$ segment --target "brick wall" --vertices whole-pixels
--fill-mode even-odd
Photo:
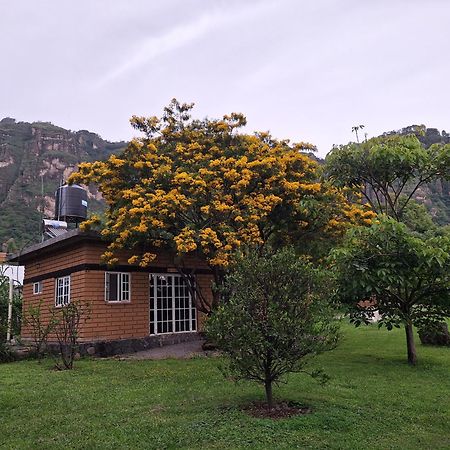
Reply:
[[[101,271],[86,271],[84,275],[85,281],[85,295],[91,306],[91,317],[84,327],[82,337],[86,340],[95,340],[104,339],[108,340],[128,338],[137,338],[149,335],[149,274],[142,272],[131,272],[130,277],[131,294],[129,303],[109,303],[105,301],[105,293],[104,289],[105,281],[105,272]]]
[[[51,316],[51,310],[55,305],[55,278],[47,278],[43,280],[43,288],[41,294],[33,294],[33,283],[25,283],[23,287],[23,301],[22,314],[25,319],[31,305],[36,307],[41,303],[41,318],[46,324]],[[72,300],[79,299],[83,299],[85,292],[84,272],[75,272],[71,274],[71,284],[70,288]],[[21,335],[23,339],[31,339],[32,335],[32,329],[26,324],[26,320],[23,320]],[[54,334],[49,338],[54,340]],[[27,277],[27,272],[25,267],[25,272]]]
[[[141,338],[149,335],[149,273],[130,270],[131,301],[127,303],[109,303],[105,301],[105,270],[88,270],[71,272],[71,300],[87,301],[90,305],[90,316],[80,331],[80,341],[110,340],[136,338]],[[41,299],[43,305],[42,312],[44,320],[48,320],[50,314],[49,310],[55,305],[55,276],[62,271],[70,271],[71,268],[85,264],[100,264],[102,254],[106,248],[104,243],[91,241],[78,244],[68,248],[46,253],[25,264],[25,276],[23,312],[26,316],[30,304],[37,305]],[[167,253],[162,253],[152,262],[152,266],[175,271],[173,257]],[[199,274],[196,281],[211,302],[212,298],[211,286],[212,276],[208,274]],[[207,264],[193,257],[187,257],[185,263],[185,267],[192,268],[207,269]],[[34,295],[32,281],[41,278],[45,274],[52,274],[47,278],[43,279],[43,294]],[[126,265],[131,253],[127,251],[118,252],[119,265]],[[25,325],[22,328],[22,338],[31,339],[31,329]],[[199,332],[204,321],[203,315],[198,313]],[[54,339],[53,335],[50,340]]]

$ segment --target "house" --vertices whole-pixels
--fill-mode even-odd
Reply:
[[[173,255],[166,251],[158,251],[151,267],[143,268],[127,262],[132,253],[125,250],[118,252],[119,262],[113,267],[103,265],[101,257],[108,245],[99,234],[73,229],[38,244],[28,247],[19,254],[10,256],[9,261],[26,266],[23,290],[23,312],[25,316],[30,306],[40,304],[44,320],[49,320],[51,307],[60,308],[75,300],[89,303],[89,318],[79,328],[80,352],[89,354],[108,355],[140,350],[160,345],[196,339],[201,331],[204,317],[196,308],[184,277],[177,270]],[[212,300],[212,273],[205,262],[193,256],[187,256],[184,260],[184,270],[194,274],[195,282],[208,300]],[[32,330],[26,325],[22,326],[21,339],[25,341],[32,339]],[[55,336],[50,336],[49,342],[55,342]]]

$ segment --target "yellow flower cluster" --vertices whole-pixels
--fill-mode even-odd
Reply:
[[[177,252],[181,254],[191,252],[197,250],[197,245],[194,239],[195,235],[195,231],[189,228],[185,227],[181,231],[178,235],[174,237],[174,241],[176,246]]]
[[[128,263],[132,265],[137,263],[139,260],[139,256],[135,255],[134,255],[129,258],[128,259]]]
[[[100,225],[101,221],[100,217],[99,216],[94,214],[89,219],[85,221],[80,224],[80,229],[84,231],[88,231]]]
[[[107,252],[106,250],[102,256],[102,260],[107,264],[112,266],[118,263],[118,258],[114,256],[114,254],[112,251],[108,250]]]
[[[222,243],[218,237],[216,232],[210,228],[205,228],[199,231],[199,238],[202,246],[205,251],[209,252],[211,244],[214,248],[218,248],[222,247]]]
[[[140,259],[139,266],[144,267],[145,267],[149,266],[152,261],[156,258],[156,254],[148,252],[145,252]]]

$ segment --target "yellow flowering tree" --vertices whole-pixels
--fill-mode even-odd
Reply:
[[[205,260],[213,271],[216,283],[220,282],[234,252],[249,246],[260,248],[270,243],[277,246],[301,242],[306,249],[309,242],[342,233],[349,223],[371,220],[372,213],[348,203],[338,190],[320,182],[318,164],[304,153],[313,149],[309,144],[290,144],[289,140],[274,140],[268,133],[244,134],[237,131],[247,123],[243,115],[234,113],[219,120],[196,120],[191,118],[192,104],[181,104],[173,99],[161,118],[132,117],[131,124],[145,136],[133,140],[120,156],[112,156],[106,161],[81,164],[77,173],[71,175],[70,182],[97,183],[108,206],[106,222],[101,233],[112,242],[105,258],[110,264],[115,262],[114,251],[123,247],[140,249],[128,262],[146,266],[150,264],[157,248],[170,249],[176,253],[180,272],[186,275],[183,269],[183,256],[194,253]],[[215,305],[208,305],[200,291],[196,293],[197,307],[208,314]],[[84,225],[93,224],[94,219]]]

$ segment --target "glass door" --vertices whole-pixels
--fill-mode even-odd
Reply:
[[[191,297],[188,287],[183,277],[177,274],[150,274],[150,334],[175,333],[196,331],[196,309]]]

